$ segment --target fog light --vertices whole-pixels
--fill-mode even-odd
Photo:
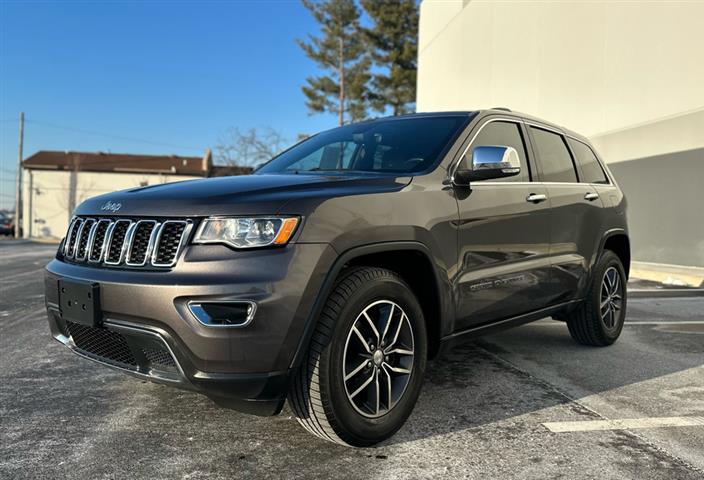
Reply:
[[[209,327],[243,327],[249,325],[252,321],[256,312],[256,303],[249,301],[223,301],[219,302],[189,302],[188,308],[196,319],[202,324]]]

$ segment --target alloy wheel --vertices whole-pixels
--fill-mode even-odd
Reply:
[[[623,304],[623,285],[619,271],[613,266],[607,269],[602,280],[600,300],[600,314],[606,328],[612,330],[617,328]]]
[[[414,358],[414,341],[412,327],[406,314],[400,306],[389,300],[380,300],[372,303],[365,307],[355,320],[348,334],[343,355],[343,379],[347,398],[358,413],[369,418],[378,418],[388,413],[402,398],[410,381]]]

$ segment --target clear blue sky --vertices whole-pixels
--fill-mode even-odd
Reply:
[[[58,2],[0,0],[0,209],[14,206],[14,181],[17,158],[18,114],[24,110],[27,121],[25,131],[25,158],[39,150],[65,150],[194,155],[201,155],[206,147],[213,147],[230,126],[242,128],[272,126],[293,141],[298,133],[312,133],[336,125],[334,115],[308,115],[301,88],[306,76],[316,73],[315,65],[305,57],[294,40],[319,31],[315,22],[299,1],[280,0],[191,1]],[[87,132],[102,132],[113,136],[104,136]]]

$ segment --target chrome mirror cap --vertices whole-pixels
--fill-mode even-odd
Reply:
[[[517,151],[513,147],[503,146],[478,146],[473,149],[472,156],[472,170],[459,168],[453,173],[451,180],[453,185],[466,187],[472,181],[502,178],[517,175],[521,172],[520,161]]]
[[[520,173],[520,161],[517,151],[513,147],[503,146],[479,146],[473,149],[472,160],[473,172],[479,175],[485,171],[494,171],[491,178],[497,178],[492,176],[499,173],[503,176],[511,176]]]

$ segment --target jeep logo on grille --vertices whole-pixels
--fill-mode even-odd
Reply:
[[[118,202],[113,202],[109,201],[105,203],[99,208],[103,211],[109,211],[114,213],[118,211],[122,206],[122,204]]]

